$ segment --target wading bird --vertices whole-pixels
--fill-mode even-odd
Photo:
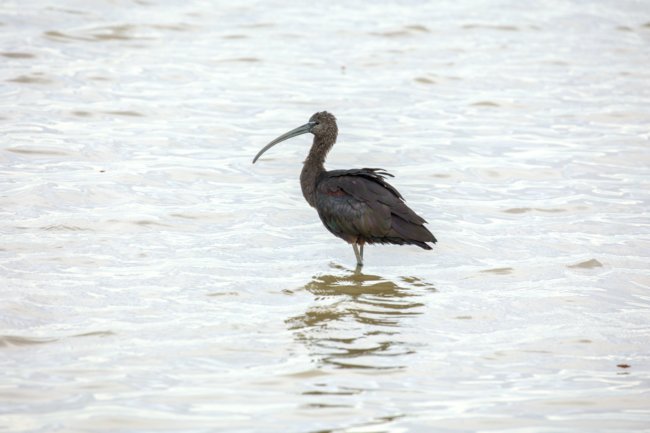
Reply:
[[[331,233],[353,245],[358,267],[363,266],[363,250],[366,243],[412,244],[428,250],[432,248],[427,242],[436,243],[436,238],[423,224],[427,222],[406,205],[400,193],[385,180],[386,176],[394,177],[382,169],[368,168],[328,171],[324,169],[324,161],[337,139],[338,129],[334,115],[324,111],[313,114],[307,123],[276,138],[259,151],[253,160],[254,164],[262,154],[278,143],[301,134],[310,133],[314,135],[313,144],[305,161],[300,177],[302,193],[308,204],[316,209],[322,222]]]

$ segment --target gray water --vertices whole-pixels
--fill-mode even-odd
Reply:
[[[650,432],[650,65],[650,4],[646,1],[502,1],[258,2],[81,1],[3,1],[0,7],[0,426],[2,432],[472,432]],[[327,163],[328,168],[383,167],[396,176],[392,181],[440,241],[432,252],[405,246],[369,246],[363,273],[355,273],[352,248],[329,234],[302,197],[297,178],[311,139],[305,135],[273,147],[254,167],[250,160],[263,145],[324,109],[337,115],[341,135]]]

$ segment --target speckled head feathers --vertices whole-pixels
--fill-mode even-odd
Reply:
[[[313,124],[310,132],[319,138],[324,139],[324,141],[334,143],[338,134],[338,129],[335,116],[327,111],[314,113],[308,121]]]

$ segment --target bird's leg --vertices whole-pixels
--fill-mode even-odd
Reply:
[[[357,261],[357,267],[361,267],[363,266],[363,262],[362,255],[359,251],[359,249],[356,243],[353,243],[352,245]],[[363,250],[363,245],[362,248]]]
[[[359,242],[360,248],[360,253],[361,259],[363,262],[364,251],[364,247],[365,243],[363,240]]]

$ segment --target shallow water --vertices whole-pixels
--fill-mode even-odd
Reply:
[[[0,430],[9,432],[250,431],[317,432],[613,432],[646,431],[650,425],[650,270],[650,133],[650,6],[635,1],[554,1],[535,6],[514,2],[379,2],[338,5],[273,2],[118,2],[3,2],[0,6],[0,300]],[[397,176],[392,181],[440,240],[433,252],[396,246],[368,246],[363,274],[355,274],[352,248],[327,233],[301,196],[297,176],[311,140],[305,135],[271,149],[254,167],[250,160],[265,143],[324,109],[337,114],[341,136],[328,161],[328,168],[384,167]]]

